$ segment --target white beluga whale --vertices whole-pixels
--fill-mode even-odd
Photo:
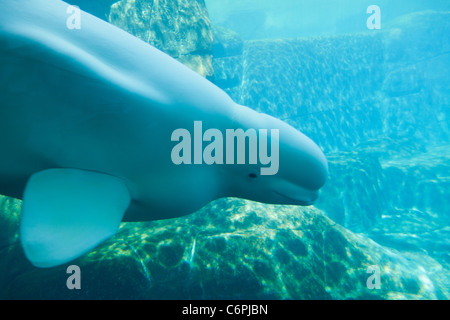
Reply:
[[[237,197],[273,204],[309,205],[313,203],[326,180],[328,172],[326,159],[317,145],[303,134],[282,121],[237,104],[224,92],[206,79],[157,49],[112,25],[81,11],[80,29],[67,28],[67,3],[57,0],[1,0],[0,5],[0,194],[23,199],[20,236],[26,257],[37,267],[51,267],[65,263],[87,252],[115,233],[122,221],[140,221],[172,218],[193,213],[211,201],[223,197]],[[172,139],[177,129],[191,130],[200,121],[204,131],[211,129],[225,133],[227,129],[277,130],[278,161],[276,174],[262,175],[263,162],[236,164],[176,164],[170,157],[177,142]],[[270,147],[274,137],[265,136]]]

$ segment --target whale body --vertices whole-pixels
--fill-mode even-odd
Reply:
[[[201,76],[162,52],[122,30],[82,11],[79,30],[67,28],[68,4],[58,0],[1,0],[0,8],[0,194],[23,199],[20,237],[26,256],[37,267],[52,267],[69,261],[85,253],[116,233],[121,221],[142,221],[172,218],[192,213],[213,200],[223,197],[237,197],[274,204],[311,205],[326,180],[328,172],[326,159],[317,145],[302,133],[282,121],[237,104],[222,90]],[[201,121],[205,129],[279,129],[279,171],[273,176],[258,175],[261,164],[219,165],[176,165],[171,160],[171,152],[174,146],[171,135],[177,128],[191,128],[195,121]]]

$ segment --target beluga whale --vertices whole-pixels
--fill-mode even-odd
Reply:
[[[82,255],[116,233],[122,221],[143,221],[174,218],[192,213],[218,198],[237,197],[271,204],[310,205],[317,199],[319,189],[326,183],[328,171],[326,158],[318,146],[305,135],[285,122],[236,103],[222,90],[203,77],[164,53],[124,31],[85,12],[80,12],[80,28],[67,28],[68,4],[59,0],[1,0],[0,5],[0,194],[23,200],[19,236],[26,256],[36,267],[53,267],[70,261]]]

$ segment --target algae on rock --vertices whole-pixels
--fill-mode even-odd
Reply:
[[[122,0],[112,5],[108,17],[110,22],[175,58],[203,76],[209,78],[213,78],[212,55],[212,46],[213,40],[208,11],[203,0],[188,1],[184,0]]]
[[[141,223],[124,223],[117,235],[84,256],[70,263],[80,266],[83,273],[83,289],[76,292],[65,289],[65,266],[49,269],[25,268],[20,275],[11,276],[7,289],[0,293],[0,297],[11,299],[43,298],[48,299],[350,299],[428,299],[445,298],[445,291],[434,278],[427,265],[423,266],[404,258],[394,251],[383,248],[366,237],[352,233],[333,222],[313,207],[275,206],[232,198],[217,200],[192,215],[170,220]],[[371,290],[367,287],[368,267],[376,264],[382,269],[382,285],[380,290]],[[429,262],[430,269],[436,265]]]

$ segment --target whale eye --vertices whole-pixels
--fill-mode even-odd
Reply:
[[[258,177],[259,176],[255,173],[250,173],[249,176],[250,178],[254,179]]]

